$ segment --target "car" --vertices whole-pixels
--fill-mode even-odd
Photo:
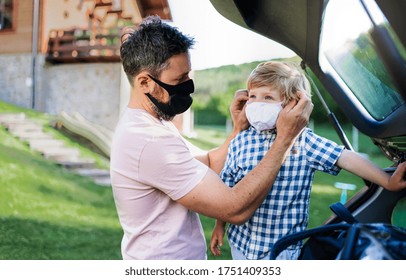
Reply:
[[[406,9],[406,1],[390,0],[275,0],[210,0],[215,9],[226,18],[238,25],[264,36],[281,44],[295,52],[301,59],[303,68],[310,69],[314,74],[354,126],[373,141],[393,164],[384,169],[391,174],[398,164],[406,160],[406,20],[403,14]],[[383,223],[406,229],[406,190],[392,193],[375,184],[365,181],[365,186],[345,203],[345,207],[355,219],[362,223]],[[333,214],[324,224],[331,224],[342,222],[342,217]],[[348,149],[352,149],[351,145],[337,126],[340,138]],[[335,123],[334,114],[328,113],[331,118]]]

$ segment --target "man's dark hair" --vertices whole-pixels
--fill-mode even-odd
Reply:
[[[133,78],[139,73],[144,70],[148,71],[154,76],[158,78],[160,74],[168,65],[167,61],[173,56],[178,54],[185,53],[194,45],[194,38],[184,35],[176,28],[165,23],[157,16],[148,16],[139,25],[137,30],[129,34],[122,44],[120,50],[121,59],[124,70],[132,86],[133,84]]]

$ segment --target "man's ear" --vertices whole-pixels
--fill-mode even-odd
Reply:
[[[151,82],[152,81],[151,79],[146,72],[142,72],[136,76],[134,82],[137,88],[141,89],[143,93],[148,93],[152,91],[152,86],[153,86]]]

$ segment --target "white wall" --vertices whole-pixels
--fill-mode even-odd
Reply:
[[[124,67],[120,67],[121,69],[120,91],[120,102],[119,106],[120,110],[120,115],[128,104],[130,96],[131,87],[123,68]]]
[[[62,110],[68,113],[78,112],[92,122],[99,124],[111,129],[115,127],[119,114],[120,95],[121,67],[120,63],[82,63],[78,64],[49,65],[44,68],[44,75],[42,81],[44,84],[43,88],[46,89],[41,94],[45,101],[45,111],[51,114],[57,114]]]
[[[38,56],[37,60],[36,75],[36,92],[35,109],[39,111],[55,115],[62,111],[66,111],[67,113],[78,112],[90,121],[106,127],[110,129],[114,129],[119,117],[120,112],[122,72],[120,63],[88,63],[66,64],[57,65],[45,64],[43,56]],[[0,100],[25,108],[31,109],[32,103],[32,89],[30,82],[32,76],[31,71],[31,54],[17,54],[15,55],[0,55]]]
[[[0,55],[0,100],[19,106],[26,108],[31,108],[32,100],[32,89],[30,85],[32,75],[31,72],[31,54],[4,55]]]

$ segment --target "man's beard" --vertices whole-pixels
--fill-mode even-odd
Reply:
[[[156,107],[155,103],[154,105],[151,101],[148,102],[150,103],[152,110],[153,108],[153,111],[157,114],[158,118],[159,118],[166,121],[171,121],[173,120],[175,116],[169,115],[164,113]]]
[[[175,115],[169,115],[163,112],[148,98],[148,101],[153,111],[157,114],[158,118],[159,118],[166,121],[171,121],[174,119]],[[159,89],[157,89],[153,91],[153,95],[159,95],[160,92]]]

